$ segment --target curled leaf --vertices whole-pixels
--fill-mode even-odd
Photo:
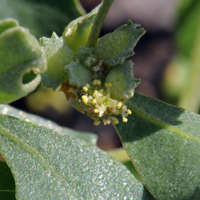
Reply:
[[[9,20],[0,21],[0,28],[1,32],[0,37],[0,84],[0,103],[9,103],[18,99],[26,95],[34,90],[39,84],[41,79],[40,75],[37,75],[33,80],[28,83],[24,84],[23,81],[23,77],[27,72],[33,71],[37,74],[43,72],[46,68],[46,64],[45,59],[42,55],[40,46],[38,40],[34,36],[30,34],[28,30],[22,27],[18,26],[17,22],[14,20],[9,19]]]

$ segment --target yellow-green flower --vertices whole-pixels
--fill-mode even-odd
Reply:
[[[130,20],[127,25],[122,26],[113,32],[99,38],[95,46],[90,48],[86,46],[94,19],[98,11],[98,7],[87,15],[79,18],[70,23],[66,28],[62,37],[58,37],[54,32],[51,39],[42,38],[41,42],[43,47],[43,51],[47,58],[48,62],[48,69],[42,76],[42,82],[44,87],[56,89],[62,83],[62,90],[66,95],[67,98],[74,98],[73,106],[78,110],[86,114],[95,120],[94,124],[96,125],[100,124],[100,119],[102,119],[104,124],[118,124],[117,115],[121,115],[123,123],[128,121],[127,116],[131,114],[131,111],[127,108],[125,104],[127,100],[133,97],[135,87],[139,84],[139,80],[134,78],[133,73],[133,63],[130,61],[127,62],[124,60],[134,54],[133,49],[136,44],[145,31],[136,24],[133,24]]]

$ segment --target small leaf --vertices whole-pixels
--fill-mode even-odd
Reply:
[[[5,200],[14,200],[15,198],[15,184],[14,179],[10,170],[6,163],[7,162],[1,161],[0,162],[0,199]]]
[[[113,32],[106,35],[99,39],[96,45],[95,50],[95,54],[99,55],[99,59],[103,60],[107,65],[113,66],[118,64],[122,64],[126,58],[131,56],[134,55],[133,49],[139,40],[145,32],[143,28],[138,28],[141,26],[137,24],[133,24],[130,20],[127,24],[122,26],[117,29]]]
[[[92,73],[91,71],[80,64],[72,61],[72,62],[64,67],[64,69],[68,75],[69,78],[68,79],[70,84],[74,86],[81,87],[85,86],[88,82],[88,84],[92,84]]]
[[[110,157],[103,151],[94,146],[77,139],[71,137],[36,125],[29,122],[23,121],[13,117],[4,115],[0,115],[0,151],[10,167],[15,179],[16,189],[16,199],[99,199],[103,198],[108,199],[125,199],[144,200],[145,195],[149,196],[142,184],[138,182],[130,172],[118,161]]]
[[[76,138],[78,138],[95,145],[97,141],[97,136],[94,134],[90,133],[86,133],[72,130],[72,129],[62,127],[53,122],[49,120],[47,120],[36,115],[30,114],[12,107],[8,105],[0,105],[0,112],[1,114],[5,114],[11,116],[16,117],[25,121],[33,123],[39,125],[37,126],[42,126],[46,127],[46,128],[59,133],[62,134],[72,136]]]
[[[64,70],[64,66],[68,64],[72,61],[74,54],[73,56],[73,52],[65,43],[62,37],[58,37],[55,32],[53,33],[51,38],[46,38],[44,37],[40,39],[41,44],[44,55],[47,57],[47,70],[42,75],[42,86],[48,88],[52,88],[53,90],[57,90],[56,89],[60,84],[68,79],[67,74]]]
[[[79,46],[82,45],[82,46],[86,46],[91,30],[95,16],[96,16],[100,6],[97,6],[96,8],[86,15],[85,15],[74,20],[66,27],[63,33],[63,37],[67,45],[75,52],[77,51]]]
[[[40,75],[38,75],[30,82],[24,85],[22,80],[24,75],[28,72],[32,70],[36,73],[42,73],[46,68],[46,61],[41,54],[41,49],[39,43],[35,37],[30,34],[28,30],[18,26],[16,20],[8,20],[0,21],[0,27],[1,31],[3,31],[0,35],[0,84],[0,103],[9,103],[18,99],[26,95],[34,90],[39,84],[41,79]],[[5,29],[7,25],[8,29]]]
[[[133,65],[131,60],[120,65],[114,67],[110,69],[106,78],[105,83],[111,83],[112,85],[111,89],[110,90],[111,94],[111,98],[121,100],[126,100],[132,97],[134,93],[134,89],[139,85],[140,81],[139,79],[134,79],[133,72]]]
[[[81,64],[87,68],[89,68],[94,67],[98,60],[96,55],[94,55],[94,48],[90,48],[83,46],[79,46],[78,50],[75,54],[76,60],[77,61]]]
[[[200,195],[200,172],[199,167],[200,153],[200,136],[199,132],[200,126],[200,117],[196,114],[167,104],[149,97],[144,96],[136,93],[134,97],[127,102],[127,106],[133,112],[126,124],[121,122],[116,126],[124,147],[132,161],[135,168],[138,172],[141,180],[143,183],[156,199],[163,200],[169,199],[178,200],[182,199],[193,200],[198,200]]]

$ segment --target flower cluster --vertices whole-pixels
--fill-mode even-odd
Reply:
[[[104,125],[109,124],[112,122],[114,124],[118,124],[119,122],[117,118],[114,116],[118,115],[122,115],[122,121],[127,123],[128,119],[126,117],[131,114],[131,112],[124,103],[115,99],[112,99],[110,95],[111,95],[110,92],[112,85],[111,83],[105,83],[103,87],[100,80],[98,80],[94,79],[92,85],[87,84],[80,89],[79,92],[82,95],[74,96],[76,95],[73,96],[75,100],[75,108],[83,113],[86,112],[86,114],[95,120],[94,124],[99,126],[100,122],[100,119],[104,120],[103,121]],[[70,93],[74,91],[77,89],[73,90],[73,89],[68,87],[67,93],[65,89],[67,85],[68,84],[64,83],[62,85],[62,90],[66,92],[66,96]]]
[[[144,33],[143,28],[139,28],[139,25],[134,24],[130,21],[125,25],[99,39],[94,47],[86,47],[94,17],[98,11],[97,9],[87,15],[77,19],[68,25],[60,38],[54,33],[51,39],[42,38],[41,42],[48,61],[48,69],[42,76],[42,82],[44,87],[50,87],[54,89],[61,84],[61,89],[65,94],[68,99],[72,98],[74,107],[81,112],[86,114],[93,119],[95,125],[99,125],[101,119],[105,125],[111,123],[117,124],[120,122],[116,116],[121,115],[123,123],[128,121],[127,116],[131,114],[131,112],[125,104],[127,100],[133,97],[135,87],[137,87],[140,81],[134,78],[133,71],[133,63],[130,61],[125,61],[126,58],[131,56],[134,54],[133,49],[139,39]]]
[[[93,47],[90,49],[86,47],[80,46],[78,51],[76,52],[74,60],[67,65],[64,68],[68,75],[68,80],[62,83],[61,89],[65,94],[68,99],[72,98],[74,100],[73,105],[79,112],[86,113],[90,117],[95,120],[94,122],[95,126],[100,124],[100,119],[102,119],[104,125],[112,123],[117,125],[120,121],[115,117],[121,114],[123,123],[128,121],[127,116],[131,114],[131,112],[124,103],[130,98],[133,97],[135,85],[138,84],[138,80],[133,78],[133,73],[132,62],[126,62],[120,65],[112,66],[106,65],[103,60],[98,60],[99,56],[95,55]]]

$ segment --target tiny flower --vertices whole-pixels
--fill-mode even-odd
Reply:
[[[54,34],[51,39],[43,38],[41,41],[43,45],[43,50],[48,59],[48,70],[43,75],[43,86],[57,88],[61,83],[61,89],[65,94],[67,99],[72,98],[74,107],[81,112],[86,114],[93,119],[95,125],[99,125],[101,120],[103,121],[104,125],[112,123],[117,125],[120,121],[116,118],[117,114],[122,116],[122,121],[126,123],[131,112],[126,105],[127,100],[133,97],[135,88],[139,84],[139,80],[134,78],[133,73],[133,63],[130,61],[125,61],[126,58],[131,56],[134,54],[133,49],[139,39],[144,33],[143,28],[139,28],[139,25],[134,24],[130,21],[125,25],[99,39],[94,47],[86,47],[94,18],[98,12],[98,8],[97,8],[85,16],[79,18],[69,24],[60,38]],[[51,83],[47,81],[47,76],[54,77],[53,82]]]

